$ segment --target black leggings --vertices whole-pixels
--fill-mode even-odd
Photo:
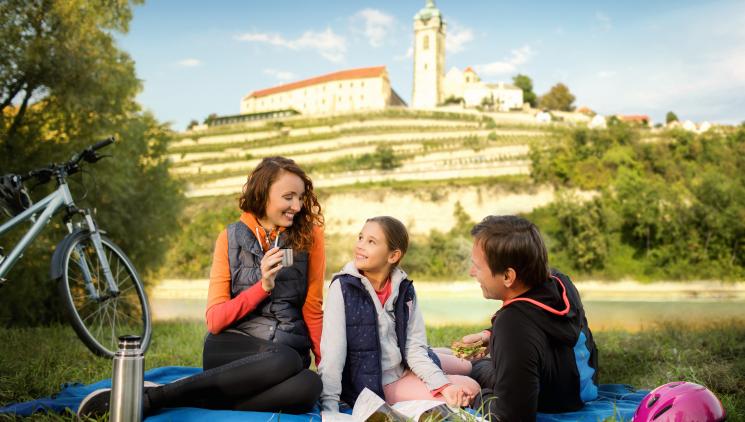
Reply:
[[[155,410],[168,407],[195,407],[212,409],[260,411],[294,413],[304,413],[311,410],[320,396],[322,388],[320,377],[315,373],[305,368],[299,354],[288,346],[237,333],[225,332],[216,335],[208,334],[205,340],[203,356],[203,372],[159,387],[145,389],[144,410],[146,414]]]

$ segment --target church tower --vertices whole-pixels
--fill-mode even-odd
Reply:
[[[414,16],[414,70],[412,104],[412,108],[428,108],[435,107],[443,102],[443,92],[445,57],[445,35],[446,25],[439,10],[435,5],[433,0],[427,0],[425,7]]]

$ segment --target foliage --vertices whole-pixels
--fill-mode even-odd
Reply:
[[[468,271],[470,264],[470,258],[472,242],[470,234],[470,230],[474,223],[460,203],[456,202],[454,209],[455,225],[449,232],[431,231],[428,236],[422,236],[413,238],[408,252],[402,265],[413,278],[437,279],[451,279],[463,277]]]
[[[699,135],[681,131],[663,132],[655,142],[641,142],[637,132],[623,124],[615,124],[604,130],[580,130],[556,132],[556,141],[543,146],[533,145],[530,154],[533,166],[532,175],[534,181],[552,183],[555,187],[596,191],[591,201],[564,198],[533,215],[544,223],[554,257],[576,271],[596,275],[608,266],[614,267],[615,254],[638,263],[626,269],[626,274],[643,278],[669,278],[680,279],[703,278],[739,279],[745,275],[745,176],[741,170],[745,164],[745,126],[722,132],[712,131]]]
[[[574,105],[575,97],[564,83],[557,83],[547,93],[540,97],[539,103],[541,108],[552,110],[567,111],[574,111]]]
[[[533,90],[533,83],[531,78],[526,75],[518,74],[513,77],[513,84],[519,88],[523,91],[523,102],[529,103],[531,107],[535,107],[537,105],[538,101],[537,97]]]
[[[384,170],[391,170],[400,167],[402,159],[407,157],[408,155],[397,154],[391,146],[382,144],[378,144],[374,153],[365,153],[357,156],[349,155],[332,160],[320,163],[302,164],[303,168],[310,173],[327,173],[347,171],[353,171],[377,169]]]
[[[666,124],[670,124],[670,123],[675,121],[679,121],[678,116],[672,111],[668,111],[670,112],[667,112],[665,120]]]
[[[0,150],[0,172],[24,172],[54,162],[60,162],[93,142],[114,134],[119,142],[101,152],[114,156],[86,167],[86,173],[73,176],[69,181],[77,206],[95,208],[97,222],[130,257],[147,284],[151,272],[161,264],[182,205],[181,187],[169,177],[165,151],[170,138],[169,130],[147,113],[141,112],[135,98],[141,87],[134,71],[134,64],[128,55],[117,48],[113,31],[126,31],[131,15],[131,3],[75,0],[65,1],[10,1],[0,3],[0,82]],[[9,281],[0,298],[0,324],[23,325],[54,321],[62,316],[54,285],[48,279],[49,259],[55,245],[67,232],[55,218],[43,233],[31,246],[8,276]],[[1,239],[6,248],[16,243],[22,233],[17,229]],[[32,196],[36,201],[53,190],[53,182],[33,191]]]
[[[445,105],[459,105],[463,104],[464,101],[462,97],[457,97],[453,95],[451,95],[446,98],[445,99],[442,104]]]
[[[219,117],[216,113],[210,113],[203,121],[204,124],[210,126],[213,121]]]

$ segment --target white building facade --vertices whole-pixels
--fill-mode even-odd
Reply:
[[[523,94],[522,90],[514,85],[501,82],[497,83],[484,83],[471,67],[467,67],[464,72],[454,67],[446,74],[444,86],[445,88],[444,97],[451,100],[455,99],[462,100],[464,106],[468,107],[487,106],[500,111],[507,111],[522,108],[523,104]]]
[[[291,109],[303,114],[319,114],[383,109],[390,106],[406,106],[404,102],[391,87],[386,66],[378,66],[340,71],[266,89],[255,91],[241,99],[240,114],[248,114]]]
[[[446,25],[439,11],[436,7],[433,0],[427,0],[426,6],[414,16],[414,44],[413,53],[414,63],[413,88],[411,104],[412,108],[432,108],[442,104],[444,97],[445,39]]]

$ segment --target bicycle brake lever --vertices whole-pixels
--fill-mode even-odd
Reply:
[[[88,162],[93,163],[98,161],[104,158],[111,157],[113,156],[110,154],[96,154],[95,156],[90,159],[92,160],[87,160]]]

